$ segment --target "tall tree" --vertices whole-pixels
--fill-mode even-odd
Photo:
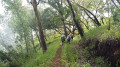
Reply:
[[[43,50],[43,53],[46,52],[47,48],[44,36],[42,27],[40,18],[39,11],[38,13],[37,7],[39,3],[40,0],[37,2],[36,0],[32,0],[32,2],[31,2],[33,7],[36,18],[38,27],[39,29],[40,38],[41,42],[41,46]]]
[[[48,4],[58,11],[60,18],[63,24],[64,32],[67,37],[67,32],[66,28],[65,23],[66,18],[65,17],[66,7],[64,7],[63,0],[48,0]]]
[[[73,16],[73,20],[78,30],[78,31],[82,38],[84,36],[84,32],[82,27],[81,26],[80,24],[79,26],[78,19],[77,21],[76,16],[71,3],[69,0],[67,0],[68,4],[69,4],[69,8],[70,8]]]
[[[8,11],[11,11],[12,15],[11,20],[11,26],[13,29],[15,33],[19,35],[19,38],[20,40],[25,42],[26,46],[26,50],[28,53],[29,48],[28,50],[29,42],[28,38],[29,36],[29,30],[28,21],[25,19],[27,19],[26,16],[26,12],[24,8],[20,8],[22,7],[22,3],[21,0],[16,0],[18,1],[14,0],[2,0],[4,1],[6,5],[5,6]]]

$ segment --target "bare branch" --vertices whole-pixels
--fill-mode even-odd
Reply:
[[[117,0],[117,1],[119,4],[120,6],[120,0]]]
[[[101,25],[95,15],[89,10],[82,6],[78,4],[76,5],[84,9],[84,11],[89,17],[90,18],[95,22],[98,26],[102,26]],[[92,19],[93,18],[89,16],[91,15],[87,14],[89,13],[94,17],[94,19]],[[88,12],[88,13],[87,13],[87,12]]]
[[[62,6],[62,1],[64,0],[61,0],[61,4]]]
[[[31,0],[27,0],[28,3],[32,4],[32,0],[30,1]]]
[[[114,5],[118,8],[119,7],[115,4],[114,0],[111,0]]]
[[[37,5],[39,5],[40,1],[41,0],[38,0]]]

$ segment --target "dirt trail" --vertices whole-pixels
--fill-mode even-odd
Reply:
[[[54,58],[52,63],[51,66],[52,67],[65,67],[63,66],[62,66],[60,60],[61,60],[61,56],[62,46],[60,46],[57,51],[55,58]]]

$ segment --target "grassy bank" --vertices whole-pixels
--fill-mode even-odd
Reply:
[[[61,42],[60,39],[58,39],[54,41],[49,44],[47,45],[49,45],[48,48],[47,52],[44,54],[43,55],[42,49],[37,52],[39,53],[34,54],[33,58],[29,59],[26,60],[25,65],[24,63],[22,67],[49,67],[52,62],[52,61],[56,54],[56,52],[59,47]]]

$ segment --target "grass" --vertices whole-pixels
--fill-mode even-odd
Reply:
[[[78,36],[80,35],[78,35],[73,39],[75,40],[71,41],[71,44],[65,43],[62,50],[62,57],[61,61],[64,66],[65,64],[65,67],[70,67],[68,66],[73,67],[78,67],[78,63],[77,62],[78,57],[77,54],[78,56],[78,51],[77,50],[73,50],[73,46],[78,43],[80,42],[78,41],[82,39]],[[85,31],[85,38],[92,39],[96,38],[97,37],[103,40],[109,38],[109,34],[111,36],[113,36],[113,38],[119,38],[120,37],[120,33],[119,28],[118,28],[115,26],[111,26],[111,30],[108,30],[106,25],[102,25],[104,26],[101,26],[97,28],[93,28],[89,30]],[[82,66],[84,67],[91,67],[90,64],[91,63],[86,63],[86,64]],[[92,46],[91,47],[91,48],[95,46],[94,45]],[[86,51],[85,52],[86,54]]]
[[[38,52],[36,53],[32,53],[32,57],[28,58],[24,58],[24,59],[21,58],[20,57],[22,64],[22,66],[20,67],[50,67],[50,65],[52,62],[52,61],[56,54],[56,52],[59,47],[61,43],[60,36],[59,34],[55,34],[55,36],[53,36],[53,35],[49,37],[47,43],[46,41],[48,49],[46,53],[44,54],[43,55],[42,49],[38,50]],[[75,38],[74,36],[73,42],[72,40],[70,44],[66,43],[64,45],[62,49],[62,55],[61,53],[62,60],[61,58],[62,65],[65,65],[65,67],[78,67],[78,51],[73,49],[74,45],[79,43],[79,40],[81,40],[81,37],[78,35],[77,34]],[[97,28],[95,28],[88,30],[85,31],[85,38],[95,39],[93,38],[98,37],[99,37],[101,41],[104,40],[105,40],[110,37],[113,38],[119,38],[120,36],[120,32],[119,30],[120,28],[116,27],[118,26],[111,26],[111,30],[109,31],[108,32],[107,27],[108,26],[104,25],[102,26],[101,26]],[[83,67],[89,67],[90,65],[89,63],[85,63],[87,64],[83,65]],[[39,42],[36,38],[35,43],[36,46],[39,45]],[[83,51],[84,54],[86,54],[86,51]],[[24,62],[22,62],[22,61],[26,61]],[[93,47],[95,46],[90,46]]]
[[[78,37],[76,37],[72,40],[74,41],[71,41],[71,44],[65,43],[63,47],[61,57],[62,57],[61,61],[63,66],[64,65],[66,67],[70,67],[68,66],[73,67],[78,67],[78,63],[76,62],[78,58],[78,51],[77,50],[73,50],[73,47],[74,45],[79,43],[79,41]]]
[[[49,67],[52,62],[52,61],[56,54],[56,52],[60,45],[61,44],[60,39],[57,39],[57,40],[49,44],[49,46],[47,52],[44,54],[43,55],[42,49],[38,51],[39,52],[35,54],[34,53],[33,58],[29,59],[27,59],[25,65],[24,63],[22,67]]]

